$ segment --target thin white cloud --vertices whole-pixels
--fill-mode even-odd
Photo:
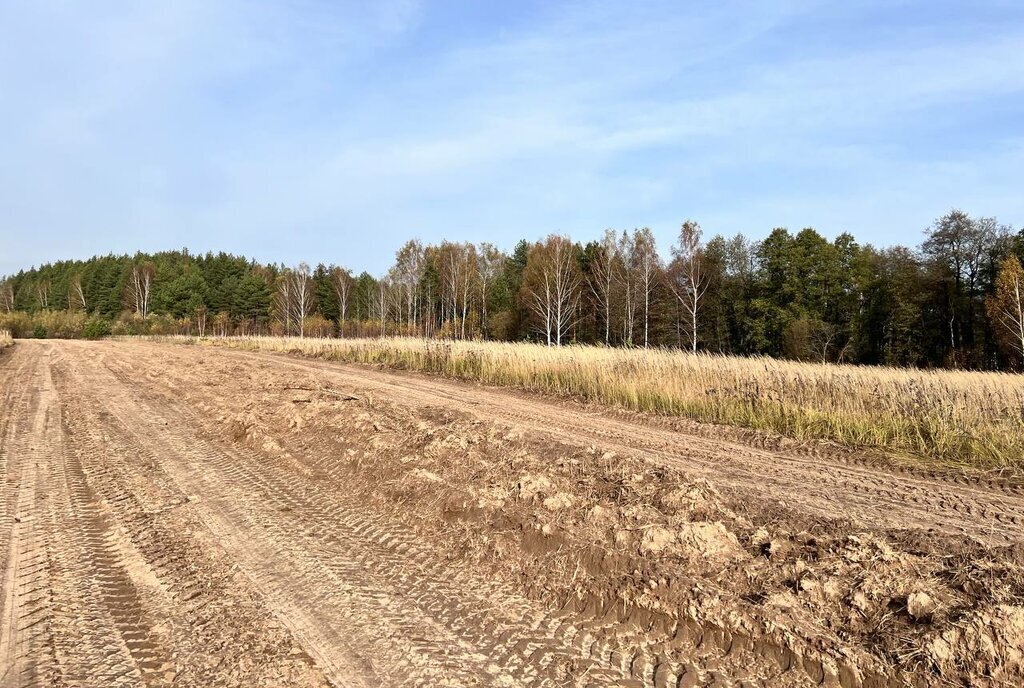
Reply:
[[[180,246],[223,248],[288,260],[326,250],[356,250],[350,260],[378,270],[387,259],[379,247],[412,235],[480,238],[485,231],[512,240],[558,230],[594,233],[608,225],[652,224],[667,236],[683,216],[697,216],[712,230],[762,232],[777,224],[819,224],[821,229],[910,242],[939,206],[961,205],[1020,224],[1024,215],[1014,184],[1022,153],[1004,129],[962,131],[956,151],[903,140],[928,127],[970,125],[967,109],[997,102],[1023,109],[1024,75],[1018,60],[1024,23],[985,24],[984,30],[908,28],[896,41],[836,35],[834,45],[813,30],[843,31],[837,12],[852,22],[865,13],[915,12],[915,4],[775,3],[698,4],[589,2],[546,4],[508,29],[481,22],[448,42],[430,3],[207,2],[123,5],[40,3],[8,9],[0,30],[0,92],[11,95],[0,107],[0,219],[0,273],[78,247],[85,252]],[[338,236],[375,236],[381,245],[360,252]],[[32,240],[43,232],[67,237],[58,251]]]

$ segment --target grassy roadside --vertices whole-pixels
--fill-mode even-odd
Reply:
[[[1024,457],[1024,376],[999,373],[918,370],[815,364],[760,358],[743,358],[660,350],[631,350],[576,346],[559,348],[517,343],[428,341],[416,339],[364,339],[352,340],[255,337],[205,338],[199,343],[247,350],[287,352],[328,360],[374,364],[433,373],[466,380],[572,396],[625,408],[769,431],[797,439],[826,439],[850,446],[876,448],[943,464],[989,469],[1020,468]],[[163,338],[183,342],[187,338]]]

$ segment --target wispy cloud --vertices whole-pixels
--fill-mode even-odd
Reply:
[[[875,243],[914,242],[933,216],[954,205],[1024,224],[1024,202],[1015,184],[1024,156],[1017,123],[1024,112],[1024,74],[1017,55],[1024,40],[1024,10],[1005,4],[823,2],[698,4],[585,2],[502,5],[415,2],[349,3],[316,2],[208,3],[195,0],[170,4],[38,3],[7,7],[0,18],[0,125],[7,134],[0,141],[0,272],[67,255],[180,246],[235,250],[267,259],[337,260],[379,271],[407,235],[495,240],[504,244],[558,230],[590,237],[606,226],[651,225],[665,241],[683,216],[701,219],[709,231],[763,233],[775,225],[816,225],[828,234],[846,230]]]

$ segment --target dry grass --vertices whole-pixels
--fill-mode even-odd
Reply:
[[[0,349],[2,349],[13,345],[13,339],[10,331],[5,329],[0,329]]]
[[[856,447],[872,447],[947,464],[988,468],[1024,468],[1024,376],[999,373],[937,371],[804,363],[761,358],[741,358],[663,350],[629,350],[579,346],[556,348],[520,343],[443,342],[414,339],[357,339],[351,340],[246,337],[201,340],[205,343],[250,350],[290,352],[335,361],[380,364],[492,384],[573,396],[627,408],[770,431],[798,439],[825,439]]]

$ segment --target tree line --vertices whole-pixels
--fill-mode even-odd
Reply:
[[[47,336],[37,323],[27,333],[14,315],[61,311],[87,316],[93,332],[178,332],[194,334],[284,334],[302,336],[413,336],[466,339],[531,340],[557,345],[575,342],[625,346],[665,346],[738,355],[765,355],[826,362],[1001,369],[1024,364],[1024,231],[954,209],[928,227],[919,247],[874,248],[845,233],[830,241],[810,227],[795,233],[780,227],[758,242],[739,235],[706,239],[697,222],[685,221],[667,251],[659,248],[650,229],[610,230],[585,244],[557,234],[535,242],[520,241],[509,254],[489,243],[406,241],[385,275],[357,274],[338,264],[267,265],[225,253],[194,255],[185,250],[62,261],[19,272],[0,281],[0,310],[21,336]]]

